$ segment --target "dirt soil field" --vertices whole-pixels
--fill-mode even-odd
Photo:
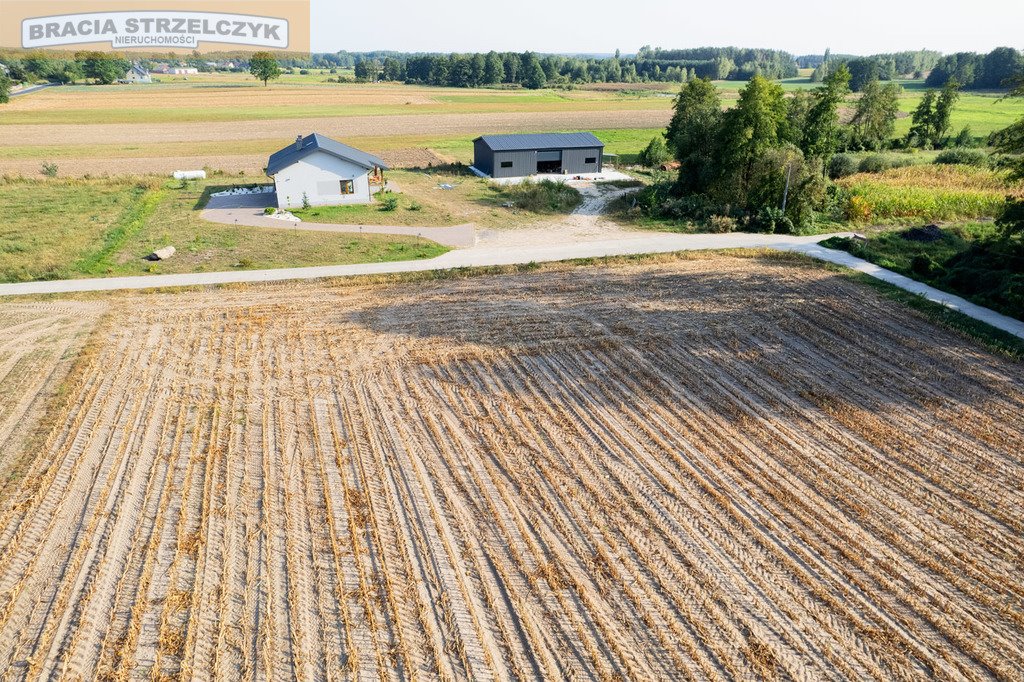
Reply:
[[[69,375],[27,476],[0,506],[0,666],[14,678],[121,679],[159,678],[292,679],[439,677],[483,679],[1022,679],[1024,669],[1024,371],[835,273],[778,262],[719,258],[391,285],[296,284],[112,298],[86,359]],[[0,314],[8,326],[39,313],[32,303],[3,302]],[[19,451],[9,436],[0,451]]]

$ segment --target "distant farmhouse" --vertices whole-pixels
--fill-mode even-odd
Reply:
[[[191,75],[199,73],[197,68],[189,67],[173,66],[166,64],[156,64],[153,69],[153,73],[165,75]]]
[[[388,169],[381,159],[314,132],[306,137],[298,136],[295,142],[270,156],[266,172],[275,181],[278,208],[299,208],[307,201],[310,206],[370,203],[374,193],[383,187],[383,171]]]
[[[131,83],[152,83],[152,79],[150,73],[136,61],[131,67],[123,78],[118,82]]]
[[[493,135],[480,136],[474,140],[474,167],[482,173],[494,178],[526,177],[537,174],[588,174],[601,172],[604,144],[590,132],[577,133],[560,133]]]

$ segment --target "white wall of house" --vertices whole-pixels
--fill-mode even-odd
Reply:
[[[274,178],[279,208],[300,208],[303,204],[303,193],[307,196],[309,204],[314,206],[370,203],[371,194],[367,169],[324,152],[318,151],[283,169]],[[341,180],[352,180],[354,193],[345,195],[341,194]]]

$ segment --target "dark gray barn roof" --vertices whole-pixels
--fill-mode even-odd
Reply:
[[[603,143],[590,132],[578,132],[576,133],[550,133],[528,134],[487,135],[477,138],[493,151],[516,151],[538,149],[587,149],[599,147],[604,147]]]
[[[293,143],[271,155],[268,163],[267,172],[268,176],[276,175],[281,170],[297,162],[316,151],[322,151],[368,169],[379,167],[386,170],[387,167],[382,160],[374,156],[317,133],[313,133],[303,138],[300,147]]]

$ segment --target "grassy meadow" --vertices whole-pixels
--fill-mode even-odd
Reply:
[[[215,177],[207,183],[180,183],[149,178],[62,179],[41,181],[8,178],[0,184],[5,199],[0,206],[0,282],[107,276],[268,268],[404,260],[434,257],[448,250],[436,243],[415,238],[311,232],[288,229],[241,228],[202,221],[199,208],[207,184],[220,186],[244,182],[244,178]],[[178,252],[168,261],[151,263],[142,259],[155,249],[173,244]]]
[[[848,217],[861,224],[871,224],[914,221],[957,221],[999,216],[1007,196],[1024,197],[1024,184],[1007,182],[1005,174],[986,169],[963,166],[930,164],[896,168],[877,173],[860,173],[840,180],[839,184],[849,190],[851,207]]]

